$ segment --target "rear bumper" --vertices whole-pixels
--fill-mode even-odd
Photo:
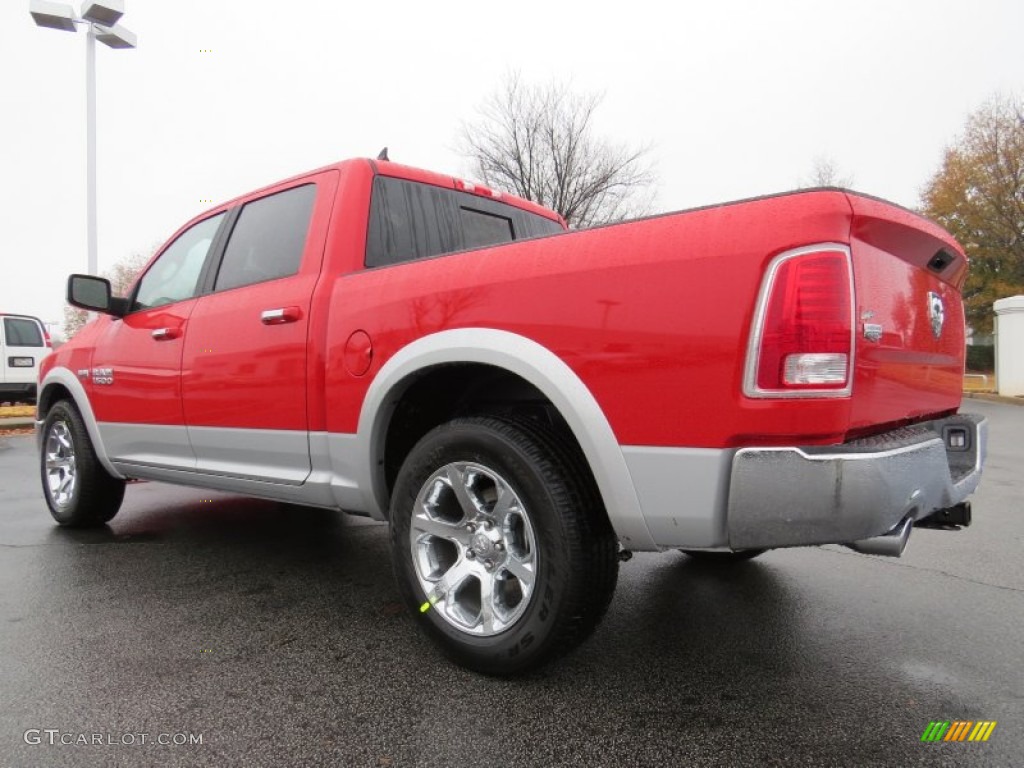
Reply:
[[[733,550],[850,542],[885,534],[907,517],[918,521],[938,510],[960,503],[978,487],[985,455],[988,423],[981,417],[963,413],[949,418],[922,424],[840,446],[740,449],[733,457],[726,510],[728,545]],[[950,446],[954,434],[963,446]]]

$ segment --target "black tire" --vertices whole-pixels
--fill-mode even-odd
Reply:
[[[679,550],[690,557],[700,561],[708,563],[723,564],[743,562],[748,561],[759,556],[768,550],[766,549],[747,549],[749,550],[726,551]]]
[[[618,575],[617,541],[584,460],[551,430],[533,421],[486,417],[459,418],[433,429],[415,445],[399,471],[391,503],[390,532],[395,574],[403,600],[429,636],[449,659],[476,672],[508,677],[532,670],[580,645],[594,630],[611,601]],[[473,521],[460,501],[449,502],[450,519],[441,520],[467,542],[419,533],[415,548],[411,534],[414,508],[422,492],[424,515],[429,501],[433,510],[441,509],[443,499],[429,489],[455,487],[441,478],[453,466],[464,478],[477,477],[481,488],[473,489],[468,478],[463,486],[475,495],[473,510],[483,510],[476,534],[461,533]],[[471,596],[464,603],[472,606],[473,579],[479,587],[478,603],[483,605],[483,581],[490,579],[499,598],[493,605],[490,635],[473,634],[489,629],[481,607],[475,630],[455,615],[462,609],[460,583]],[[433,581],[421,575],[424,566],[423,541],[444,543],[451,553]],[[485,503],[490,481],[496,499],[500,489],[513,492],[516,503],[502,526],[497,502]],[[533,561],[532,582],[518,581],[511,567],[514,550]],[[479,575],[464,575],[461,581],[446,586],[446,579],[459,568],[476,568]],[[509,605],[501,606],[501,584],[514,596]],[[487,536],[498,537],[497,552],[486,543]],[[493,574],[481,570],[493,554]],[[503,625],[498,608],[507,608],[507,623]],[[476,547],[484,554],[471,557],[468,550]],[[483,530],[484,548],[477,547]],[[415,522],[419,532],[425,516]]]
[[[113,518],[121,506],[125,489],[125,482],[110,475],[98,460],[84,423],[75,405],[66,399],[54,404],[48,412],[43,425],[40,443],[40,471],[43,494],[53,518],[62,526],[75,527],[90,527],[101,526]]]

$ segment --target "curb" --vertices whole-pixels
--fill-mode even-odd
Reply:
[[[36,424],[34,418],[30,417],[5,417],[0,419],[0,429],[11,429],[28,427],[32,427]]]
[[[1013,397],[994,394],[974,392],[964,392],[962,397],[967,398],[1012,405],[1024,406],[1024,397]]]

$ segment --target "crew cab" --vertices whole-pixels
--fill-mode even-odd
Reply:
[[[409,611],[451,659],[486,674],[511,675],[533,668],[577,645],[594,629],[612,598],[620,560],[633,551],[679,551],[719,561],[746,560],[772,548],[838,543],[869,553],[900,555],[914,525],[958,529],[971,521],[968,498],[979,482],[987,436],[984,419],[959,413],[965,345],[961,294],[968,264],[959,245],[940,227],[892,204],[841,189],[808,190],[569,232],[558,215],[527,201],[461,180],[388,162],[355,159],[298,176],[221,204],[188,222],[159,250],[125,297],[112,296],[109,281],[79,274],[68,279],[68,302],[103,314],[41,365],[37,419],[42,487],[51,514],[63,526],[103,525],[117,513],[129,478],[164,481],[340,510],[388,521],[397,583]]]

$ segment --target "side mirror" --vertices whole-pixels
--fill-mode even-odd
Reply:
[[[125,314],[125,301],[112,296],[111,284],[107,279],[90,275],[72,274],[68,279],[66,301],[77,308],[109,314],[120,317]]]

